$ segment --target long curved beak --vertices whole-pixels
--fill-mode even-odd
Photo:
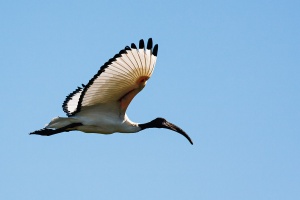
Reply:
[[[170,130],[172,130],[176,132],[177,132],[182,135],[193,145],[193,141],[192,140],[186,132],[184,131],[179,127],[174,124],[171,123],[167,121],[165,121],[165,123],[164,121],[162,125],[163,127],[161,128],[166,128]]]

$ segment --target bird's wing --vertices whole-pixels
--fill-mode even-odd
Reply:
[[[85,107],[117,101],[120,101],[122,110],[126,111],[127,107],[135,95],[142,90],[146,83],[146,82],[152,75],[156,61],[158,49],[158,45],[157,44],[153,47],[152,39],[150,38],[147,43],[146,49],[143,40],[140,40],[138,50],[134,43],[131,44],[131,47],[127,46],[112,58],[106,62],[88,83],[86,86],[78,87],[75,91],[68,95],[63,105],[63,109],[69,117],[79,112]]]
[[[62,106],[63,107],[63,111],[69,116],[71,116],[76,110],[78,105],[79,99],[83,90],[84,84],[83,87],[79,87],[74,91],[67,96]]]

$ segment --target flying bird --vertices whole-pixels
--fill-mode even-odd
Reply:
[[[104,64],[88,83],[79,87],[67,96],[62,106],[64,112],[66,113],[67,117],[55,117],[45,128],[29,133],[37,135],[48,136],[63,132],[76,131],[74,130],[90,133],[111,134],[116,132],[125,133],[135,133],[148,128],[165,128],[177,132],[182,135],[192,144],[194,144],[186,132],[174,124],[167,121],[166,119],[159,117],[147,123],[136,123],[131,121],[126,114],[126,111],[133,98],[142,90],[153,73],[156,62],[158,50],[158,45],[153,45],[152,38],[149,38],[146,47],[143,40],[139,40],[139,48],[132,42],[131,47],[127,46]]]

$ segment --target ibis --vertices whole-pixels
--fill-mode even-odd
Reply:
[[[64,112],[66,113],[67,117],[58,117],[54,118],[42,129],[29,133],[34,135],[49,136],[59,133],[73,131],[81,131],[87,133],[111,134],[116,132],[125,133],[135,133],[148,128],[165,128],[177,132],[182,135],[193,145],[193,142],[189,135],[179,127],[163,118],[159,117],[147,123],[136,123],[131,121],[126,114],[126,111],[133,98],[142,90],[153,73],[156,62],[158,50],[158,44],[153,45],[152,38],[149,38],[146,47],[143,40],[140,40],[138,47],[133,43],[123,49],[112,58],[108,60],[90,80],[86,85],[83,84],[67,96],[62,106]]]

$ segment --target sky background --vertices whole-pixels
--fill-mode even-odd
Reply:
[[[230,200],[300,199],[300,22],[299,1],[270,1],[265,0],[243,1],[112,1],[30,1],[0,1],[0,44],[1,90],[0,107],[1,111],[0,142],[0,199],[10,200],[97,199],[117,200],[121,199],[140,200],[168,199],[177,200],[213,200],[217,199]],[[158,58],[155,71],[144,90],[132,101],[127,113],[132,121],[144,123],[160,116],[179,126],[189,134],[195,143],[192,147],[183,136],[169,130],[151,129],[135,134],[123,134],[103,135],[72,132],[46,137],[27,135],[32,131],[42,128],[55,116],[65,116],[61,106],[66,96],[82,83],[86,84],[104,63],[127,45],[151,37],[159,46]]]

